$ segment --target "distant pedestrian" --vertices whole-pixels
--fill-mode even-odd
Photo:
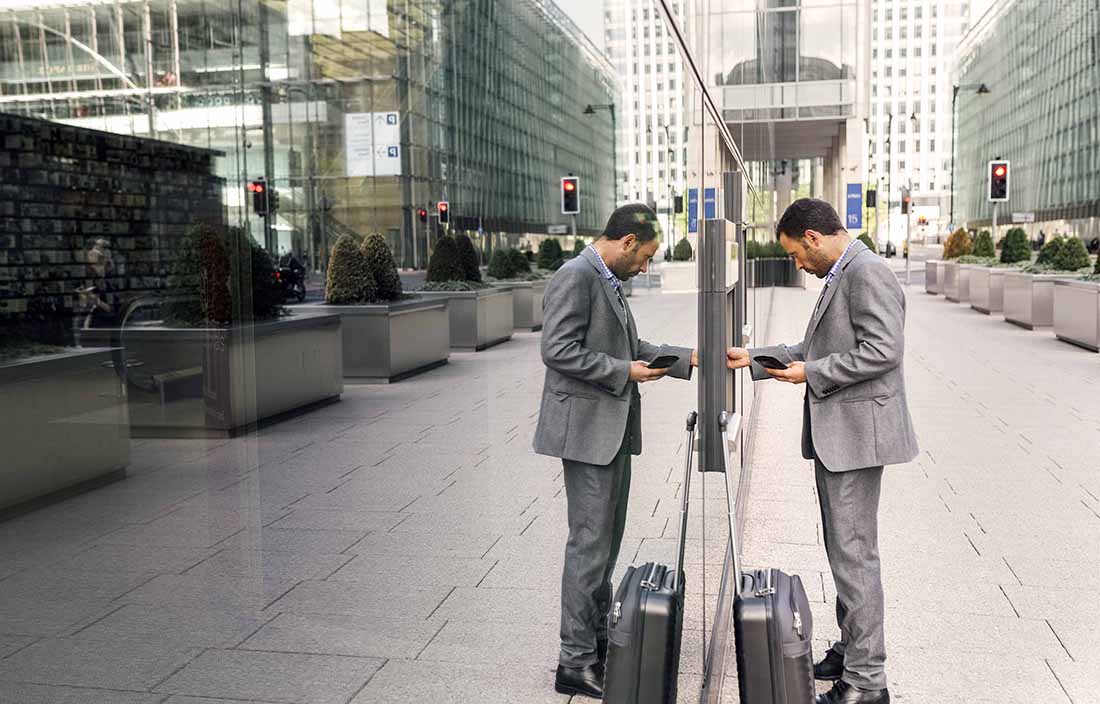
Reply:
[[[607,617],[613,592],[611,582],[625,527],[631,475],[631,456],[642,452],[640,384],[670,376],[689,380],[698,357],[691,348],[658,346],[639,339],[632,311],[622,292],[622,282],[646,270],[659,245],[659,225],[654,211],[642,204],[623,205],[612,214],[601,237],[561,267],[548,284],[544,296],[544,320],[541,349],[546,372],[534,448],[536,453],[562,458],[569,528],[561,590],[560,656],[554,686],[559,693],[602,698],[607,645]],[[651,368],[648,364],[663,355],[676,358],[668,368]]]
[[[836,681],[831,691],[817,696],[816,704],[887,704],[890,700],[885,673],[884,602],[878,546],[878,511],[883,465],[909,462],[919,454],[908,408],[903,375],[905,296],[889,266],[846,232],[835,210],[827,202],[806,198],[792,203],[775,228],[779,241],[800,268],[826,281],[801,343],[756,349],[730,348],[727,365],[734,369],[751,366],[754,380],[773,379],[806,386],[803,408],[802,452],[805,459],[813,459],[827,556],[837,589],[836,611],[841,637],[814,668],[815,679]],[[759,354],[771,355],[789,366],[771,371],[752,361]]]

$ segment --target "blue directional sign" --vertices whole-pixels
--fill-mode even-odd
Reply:
[[[704,192],[704,218],[709,220],[717,218],[716,211],[716,193],[717,189],[713,188],[706,188]]]
[[[862,229],[863,225],[863,185],[856,183],[849,183],[847,186],[846,229],[851,230]]]
[[[688,212],[687,216],[688,224],[688,231],[694,233],[698,232],[698,188],[688,188]]]

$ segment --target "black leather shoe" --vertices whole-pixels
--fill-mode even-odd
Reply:
[[[558,693],[569,695],[582,695],[596,699],[603,699],[604,669],[602,664],[597,663],[583,668],[569,668],[559,665],[556,672],[555,689]]]
[[[814,677],[817,680],[830,681],[835,681],[840,679],[843,673],[844,657],[831,648],[830,648],[823,659],[814,665]]]
[[[604,639],[602,640],[597,640],[597,656],[600,663],[606,666],[608,647],[608,641]]]
[[[877,690],[863,690],[855,687],[841,680],[836,682],[828,693],[816,695],[815,704],[889,704],[890,698],[888,690],[884,688]]]

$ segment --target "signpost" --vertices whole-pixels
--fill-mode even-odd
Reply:
[[[847,186],[846,215],[845,226],[848,231],[863,229],[863,185],[859,183],[849,183]]]
[[[698,207],[698,188],[688,188],[688,212],[687,216],[688,226],[688,232],[693,233],[697,233],[699,216]]]

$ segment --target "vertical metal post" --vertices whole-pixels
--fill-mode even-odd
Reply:
[[[153,50],[151,10],[148,0],[143,3],[142,11],[143,41],[145,64],[149,132],[149,136],[154,139],[157,137],[155,109],[155,100],[153,92],[154,83],[153,78]]]
[[[906,239],[904,245],[903,254],[905,257],[905,265],[906,285],[909,286],[911,281],[910,263],[912,254],[910,238],[911,224],[911,213],[906,213]]]
[[[273,94],[270,76],[270,52],[268,18],[268,7],[261,1],[258,5],[259,43],[259,52],[262,80],[260,84],[265,178],[269,196],[275,185],[274,151],[271,102]],[[274,229],[275,215],[268,210],[263,220],[264,232],[264,246],[270,254],[277,254],[277,242]]]
[[[992,228],[991,236],[995,243],[997,239],[998,209],[999,202],[993,201]]]

